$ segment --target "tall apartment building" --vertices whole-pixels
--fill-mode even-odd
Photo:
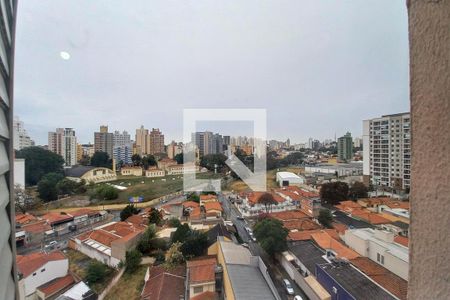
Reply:
[[[118,146],[129,145],[131,144],[131,138],[130,134],[126,131],[123,131],[122,133],[119,131],[114,131],[113,137],[113,141],[114,147]]]
[[[224,140],[221,134],[213,133],[208,131],[198,132],[192,134],[192,138],[199,151],[199,156],[202,157],[209,154],[214,154],[223,153],[225,148],[224,145]]]
[[[148,148],[149,150],[149,154],[153,155],[159,153],[163,153],[165,152],[164,141],[164,136],[161,131],[157,128],[152,128],[152,130],[149,134],[149,140],[148,138],[149,144]]]
[[[167,152],[168,158],[173,159],[177,154],[181,154],[183,150],[182,149],[182,143],[177,143],[174,141],[172,141],[167,147]]]
[[[53,152],[63,157],[66,166],[71,166],[76,165],[77,161],[77,141],[76,137],[75,132],[72,128],[57,128],[55,132],[48,132],[48,150]]]
[[[117,165],[122,164],[120,163],[127,165],[132,163],[132,161],[133,149],[132,144],[126,144],[124,145],[114,146],[113,152],[113,156],[115,160]]]
[[[350,131],[349,133],[348,131],[344,136],[340,137],[337,142],[338,158],[339,161],[346,162],[351,160],[353,156],[353,142]]]
[[[363,121],[363,174],[368,177],[373,185],[390,187],[397,190],[402,189],[408,189],[410,185],[411,151],[410,128],[410,113],[398,113],[400,114],[385,115],[381,117]]]
[[[0,136],[0,229],[0,274],[0,299],[8,300],[12,300],[16,298],[17,283],[18,278],[17,276],[15,259],[16,255],[15,242],[14,200],[13,189],[13,178],[14,146],[12,141],[13,135],[13,113],[12,109],[13,103],[13,61],[16,11],[17,7],[17,1],[1,1],[0,23],[2,24],[0,32],[0,68],[2,75],[0,78]]]
[[[34,146],[34,142],[30,137],[24,127],[24,123],[17,117],[14,117],[13,125],[14,139],[14,149],[16,150],[20,150],[27,147]]]
[[[136,149],[136,153],[140,155],[145,155],[149,153],[149,149],[147,149],[147,146],[149,142],[149,133],[148,129],[145,129],[143,125],[138,129],[136,129],[135,142]]]
[[[95,152],[106,152],[109,156],[111,158],[113,157],[114,135],[113,133],[108,132],[108,126],[102,126],[104,125],[100,126],[100,131],[94,133],[94,146]]]
[[[361,148],[362,146],[362,138],[358,137],[354,137],[353,140],[353,144],[354,148]]]

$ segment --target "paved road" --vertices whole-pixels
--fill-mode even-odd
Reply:
[[[249,225],[247,221],[240,219],[241,215],[237,208],[233,205],[229,199],[230,193],[225,193],[218,196],[223,206],[227,220],[231,220],[236,227],[239,234],[243,241],[249,245],[250,252],[255,256],[260,256],[268,268],[269,269],[269,273],[281,298],[285,300],[291,300],[294,296],[287,294],[282,280],[285,278],[289,278],[289,276],[281,266],[274,262],[260,246],[257,242],[252,241],[245,227]],[[300,295],[304,299],[308,299],[304,292],[298,286],[293,280],[289,280],[295,291],[295,295]]]

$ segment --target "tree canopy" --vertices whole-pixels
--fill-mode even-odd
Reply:
[[[257,240],[261,246],[269,255],[273,257],[276,253],[280,253],[287,249],[287,244],[286,239],[288,234],[288,230],[283,227],[283,223],[281,221],[271,218],[266,218],[258,222],[257,222],[254,228],[254,234]]]
[[[95,152],[90,161],[91,166],[100,167],[111,168],[112,166],[112,161],[109,156],[108,153],[104,152]]]
[[[120,217],[121,221],[123,221],[127,219],[129,217],[133,215],[138,213],[140,211],[132,204],[128,204],[120,213]]]
[[[368,195],[368,188],[361,182],[355,182],[349,189],[349,197],[355,200],[361,198],[366,198]]]
[[[38,184],[38,189],[39,197],[45,201],[49,201],[56,200],[58,197],[58,192],[57,185],[59,181],[63,179],[63,175],[59,173],[48,173],[42,177]]]
[[[258,199],[258,203],[265,206],[266,212],[267,213],[269,213],[272,206],[277,204],[277,202],[274,198],[274,197],[271,193],[265,192],[267,193],[263,193]]]
[[[182,153],[178,153],[180,154],[176,154],[174,157],[174,159],[177,163],[178,164],[183,164],[184,158],[184,154]]]
[[[336,181],[338,182],[331,182],[322,184],[320,190],[320,197],[322,202],[325,203],[334,205],[338,204],[342,201],[346,200],[348,196],[349,190],[348,184],[344,182]]]
[[[319,211],[318,220],[324,227],[330,228],[332,227],[333,217],[329,209],[322,209]]]
[[[152,207],[149,213],[149,222],[150,224],[161,225],[163,218],[162,214],[159,210]]]
[[[216,164],[217,166],[217,170],[220,171],[226,166],[225,161],[227,160],[227,156],[223,154],[209,154],[202,157],[200,163],[201,166],[206,168],[211,171],[214,171],[215,167]]]
[[[130,273],[132,273],[137,270],[142,260],[142,254],[136,249],[128,251],[127,251],[125,255],[125,272]]]
[[[41,179],[45,175],[49,173],[58,173],[62,174],[63,170],[64,160],[61,156],[50,151],[44,149],[40,147],[33,146],[22,149],[16,152],[16,158],[25,158],[25,180],[27,185],[36,185]]]
[[[94,283],[95,283],[103,281],[106,276],[110,273],[110,269],[104,264],[96,260],[94,260],[88,265],[87,269],[86,280],[90,286]]]

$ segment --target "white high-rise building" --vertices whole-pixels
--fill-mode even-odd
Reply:
[[[131,138],[130,134],[126,131],[123,131],[122,133],[119,131],[115,131],[113,137],[113,146],[115,147],[127,145],[131,145]]]
[[[16,150],[20,150],[27,147],[34,146],[34,142],[30,137],[24,127],[24,123],[17,117],[14,117],[13,125],[14,137],[14,149]]]
[[[353,147],[356,148],[360,148],[362,145],[362,138],[358,137],[354,137],[353,140]]]
[[[72,128],[57,128],[55,132],[49,132],[48,137],[48,150],[53,152],[63,157],[66,166],[72,166],[77,164],[77,141],[76,137],[75,132]]]
[[[381,117],[363,121],[363,174],[369,176],[371,183],[375,186],[386,186],[398,190],[403,190],[410,187],[411,146],[410,145],[410,113],[398,113],[400,114],[386,115]]]

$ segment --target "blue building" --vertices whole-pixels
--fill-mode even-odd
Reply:
[[[131,145],[129,144],[125,145],[115,146],[113,149],[113,156],[116,162],[116,164],[120,164],[122,161],[122,164],[127,165],[132,163],[131,159],[133,154],[133,150]]]

